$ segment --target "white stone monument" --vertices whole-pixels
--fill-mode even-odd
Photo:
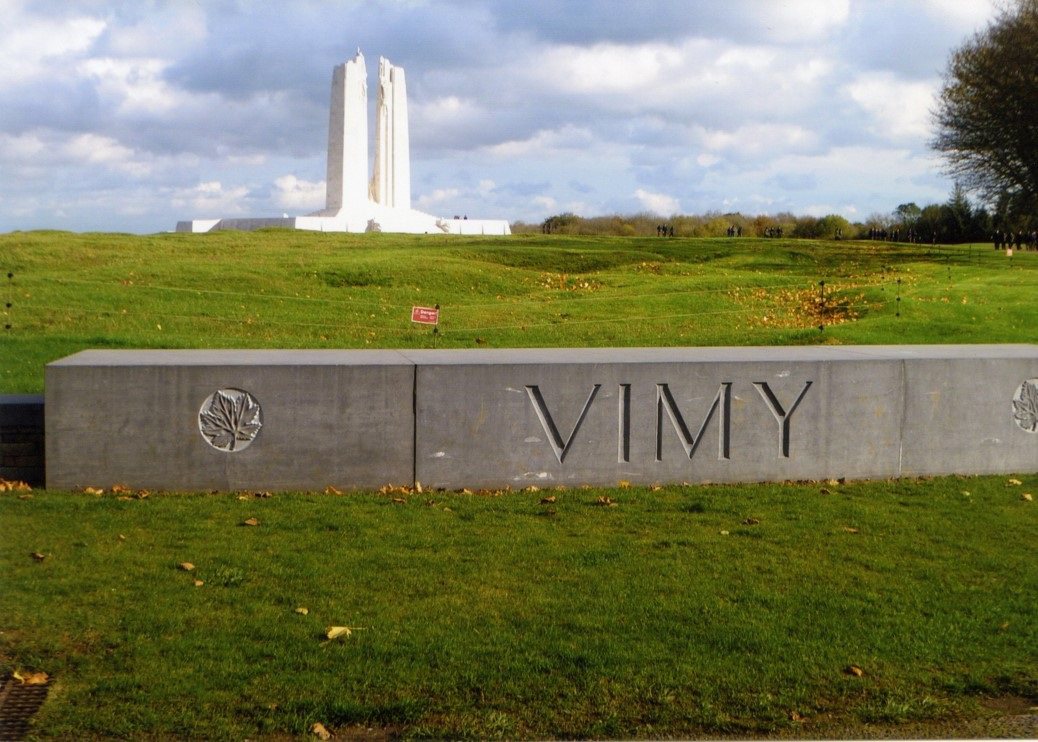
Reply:
[[[437,217],[411,208],[409,130],[404,69],[380,57],[375,130],[375,152],[373,174],[368,179],[368,136],[367,75],[364,57],[358,49],[355,58],[333,68],[330,103],[325,208],[306,216],[273,218],[201,219],[177,222],[177,232],[205,232],[222,229],[252,230],[269,226],[319,231],[356,232],[374,231],[412,233],[508,235],[511,231],[507,220],[463,219]]]

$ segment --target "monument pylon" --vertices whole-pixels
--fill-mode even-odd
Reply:
[[[377,203],[393,208],[411,209],[409,153],[409,132],[405,76],[403,68],[393,65],[385,57],[380,57],[378,97],[376,107],[376,124],[374,170],[371,183],[370,196]]]
[[[367,94],[367,76],[364,58],[359,48],[354,58],[333,68],[330,99],[326,186],[326,206],[323,215],[334,215],[344,208],[357,208],[363,206],[368,199],[367,178],[368,161]]]
[[[369,180],[367,74],[363,53],[358,49],[355,57],[333,68],[330,99],[325,208],[305,216],[276,218],[202,219],[178,222],[176,230],[182,232],[205,232],[217,229],[247,230],[276,227],[323,231],[354,232],[376,231],[405,233],[506,235],[511,233],[508,221],[437,217],[411,208],[409,129],[406,84],[403,68],[380,56],[374,166]]]

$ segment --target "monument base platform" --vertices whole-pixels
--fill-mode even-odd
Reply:
[[[320,211],[304,216],[259,218],[202,219],[177,222],[176,232],[200,233],[223,230],[250,231],[267,228],[295,229],[312,231],[357,233],[376,232],[415,234],[490,235],[502,236],[511,234],[510,225],[506,220],[443,218],[412,209],[387,208],[370,201],[366,208],[354,210]]]

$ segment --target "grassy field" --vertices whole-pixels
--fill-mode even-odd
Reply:
[[[35,732],[53,738],[279,738],[307,734],[316,721],[341,736],[467,738],[771,736],[989,736],[1000,729],[975,722],[1038,705],[1038,510],[1038,474],[1011,477],[493,493],[215,494],[0,492],[0,673],[43,671],[55,679]],[[0,343],[0,392],[40,392],[45,362],[88,347],[476,347],[1038,342],[1038,253],[1005,256],[986,246],[943,247],[783,240],[515,237],[506,240],[275,232],[202,235],[84,235],[47,232],[0,234],[0,306],[7,306]],[[443,307],[439,334],[408,322],[414,304]],[[327,641],[329,626],[351,627],[352,634]]]
[[[739,239],[580,238],[529,236],[487,239],[390,235],[346,235],[275,231],[265,232],[141,236],[41,232],[0,234],[0,295],[6,310],[0,392],[40,392],[44,363],[87,347],[475,347],[841,344],[864,343],[1035,342],[1038,338],[1038,253],[1018,253],[1011,259],[987,246],[930,247],[882,243]],[[440,333],[410,323],[410,307],[441,305]]]
[[[902,482],[560,491],[550,505],[539,502],[546,493],[333,495],[322,494],[154,496],[36,492],[30,500],[0,494],[0,564],[5,580],[0,659],[5,666],[49,672],[59,682],[37,720],[43,736],[241,738],[306,732],[316,721],[339,733],[364,732],[433,738],[670,737],[764,734],[862,736],[883,725],[925,722],[930,733],[961,737],[961,720],[987,716],[989,699],[1017,699],[1024,709],[1038,699],[1038,624],[1035,619],[1037,509],[1021,495],[1038,488],[1038,476],[1024,476],[1019,486],[995,477]],[[327,641],[328,626],[350,626],[352,635]],[[613,508],[595,505],[603,494],[617,501]]]

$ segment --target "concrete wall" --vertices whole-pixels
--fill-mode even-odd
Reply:
[[[1038,432],[1027,428],[1025,403],[1013,399],[1038,384],[1038,345],[948,346],[387,351],[87,351],[47,366],[47,484],[59,488],[120,483],[156,489],[321,489],[421,482],[425,487],[482,488],[592,484],[789,480],[1038,471]],[[227,414],[237,401],[263,409],[238,417],[245,434],[234,450],[219,450],[203,435],[200,412]]]
[[[23,481],[34,486],[44,484],[44,395],[0,395],[0,479],[11,481]]]

